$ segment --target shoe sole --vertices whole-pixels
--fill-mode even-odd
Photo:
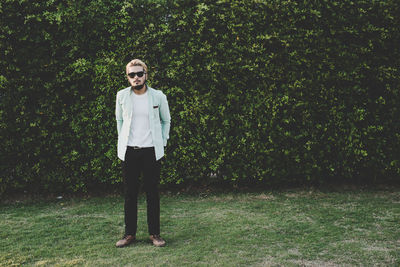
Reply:
[[[119,245],[114,245],[118,248],[121,248],[126,247],[130,245],[136,241],[137,240],[134,240],[130,242],[130,243],[118,246]]]

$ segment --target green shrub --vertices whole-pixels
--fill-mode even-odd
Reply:
[[[399,3],[395,1],[259,1],[201,1],[195,0],[173,1],[52,1],[9,0],[0,4],[1,98],[1,161],[0,192],[16,190],[84,191],[121,182],[119,162],[116,156],[116,128],[114,116],[115,96],[117,91],[128,85],[124,75],[125,64],[132,58],[142,58],[150,67],[150,86],[163,90],[168,97],[172,116],[171,137],[163,170],[163,184],[191,183],[210,177],[215,181],[250,182],[261,181],[268,184],[321,183],[340,177],[346,181],[385,182],[399,180],[400,125],[399,120],[400,57],[399,48],[400,38]]]

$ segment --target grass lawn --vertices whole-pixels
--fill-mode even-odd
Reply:
[[[324,192],[300,190],[228,193],[163,194],[161,198],[161,233],[168,245],[162,248],[153,247],[150,243],[147,232],[145,198],[142,194],[139,203],[138,241],[127,248],[114,248],[115,242],[123,235],[123,197],[117,196],[61,199],[63,200],[4,203],[0,205],[0,266],[210,266],[400,266],[400,189],[385,190],[360,190]]]

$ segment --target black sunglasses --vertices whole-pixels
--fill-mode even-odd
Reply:
[[[142,71],[138,72],[135,73],[135,72],[128,73],[128,75],[130,78],[134,78],[137,74],[138,77],[142,77],[146,72]]]

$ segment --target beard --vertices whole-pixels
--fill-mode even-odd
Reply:
[[[133,86],[133,89],[138,90],[140,90],[144,88],[146,83],[146,79],[143,83],[143,84]]]
[[[144,86],[146,84],[143,84],[139,85],[133,86],[133,89],[137,90],[141,90]]]

